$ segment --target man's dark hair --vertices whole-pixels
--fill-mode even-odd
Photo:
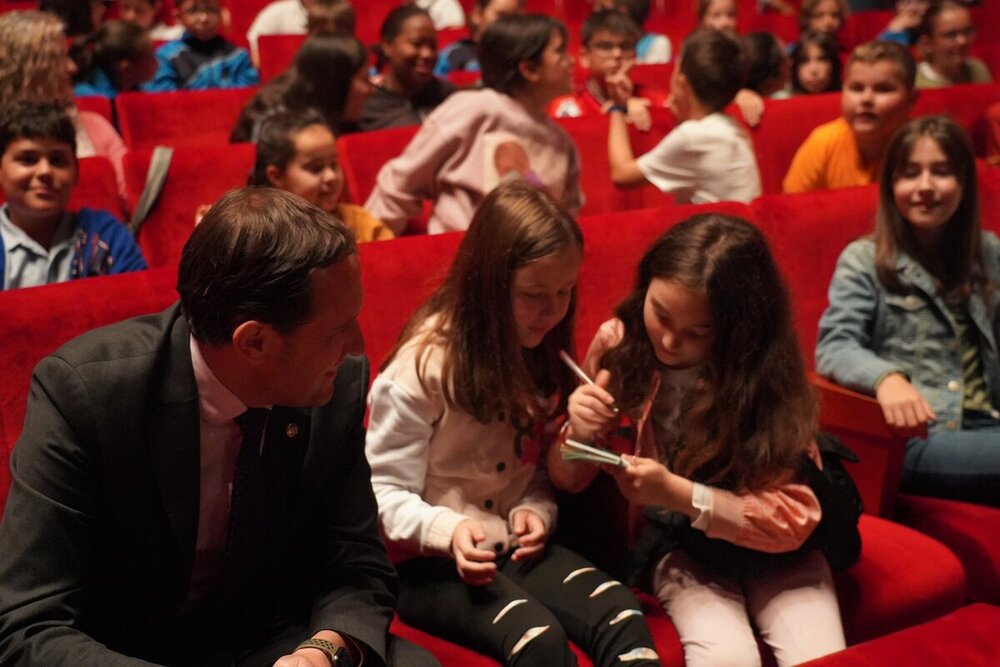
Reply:
[[[21,101],[0,106],[0,155],[4,154],[12,142],[21,139],[53,139],[69,145],[74,157],[76,156],[76,131],[62,104],[51,102]]]
[[[707,28],[699,28],[689,35],[683,43],[680,60],[680,69],[687,79],[696,98],[702,103],[714,111],[721,111],[733,100],[737,92],[743,87],[747,74],[746,54],[738,39],[724,32]]]
[[[249,319],[267,323],[285,334],[310,320],[313,316],[312,273],[353,254],[356,247],[351,233],[336,216],[325,212],[295,195],[271,188],[253,188],[228,192],[214,205],[195,229],[182,252],[177,285],[183,310],[193,336],[200,341],[211,344],[228,344],[236,327]]]

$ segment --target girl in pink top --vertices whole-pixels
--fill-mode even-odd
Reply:
[[[635,290],[616,308],[617,318],[602,325],[584,363],[595,384],[579,386],[568,401],[569,420],[562,436],[584,442],[622,435],[634,439],[636,455],[623,455],[628,467],[611,470],[621,491],[632,503],[648,507],[646,513],[654,522],[688,523],[694,539],[671,551],[647,552],[652,589],[677,627],[688,665],[754,664],[758,651],[752,628],[755,624],[781,665],[796,664],[844,648],[844,638],[829,567],[821,551],[809,547],[754,576],[739,576],[710,564],[706,552],[687,548],[707,536],[756,551],[776,554],[800,550],[821,519],[820,501],[799,473],[807,457],[821,467],[816,445],[816,411],[791,323],[789,299],[763,235],[742,219],[705,213],[681,222],[656,241],[640,262]],[[594,477],[597,467],[576,461],[548,469],[555,485],[578,490]],[[628,417],[634,426],[623,430],[621,417]]]

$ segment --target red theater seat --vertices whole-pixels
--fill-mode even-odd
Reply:
[[[203,204],[211,204],[228,190],[245,186],[254,160],[255,149],[252,144],[226,144],[218,147],[180,148],[175,150],[166,181],[158,201],[138,232],[139,244],[150,266],[157,267],[177,264],[183,246],[194,227],[195,211]],[[127,154],[125,160],[126,183],[133,208],[143,188],[152,151],[136,151]]]
[[[226,145],[243,107],[255,92],[256,88],[246,88],[150,93],[122,93],[115,100],[118,121],[123,139],[130,150],[153,149],[156,145],[203,147]]]
[[[100,114],[110,123],[114,123],[114,116],[112,102],[110,98],[99,96],[83,96],[74,98],[74,102],[78,109],[82,111],[88,111]]]
[[[306,35],[263,35],[258,38],[258,51],[260,63],[259,69],[261,81],[266,83],[286,70],[291,64],[298,50],[306,39]]]

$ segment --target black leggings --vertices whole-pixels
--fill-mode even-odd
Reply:
[[[492,657],[503,664],[554,667],[575,667],[577,661],[568,644],[567,637],[584,649],[597,667],[660,665],[653,655],[654,646],[638,604],[630,590],[597,569],[584,558],[565,548],[551,544],[539,558],[523,562],[513,561],[506,557],[499,559],[497,577],[486,587],[469,586],[460,580],[454,561],[444,558],[416,558],[397,564],[400,579],[399,616],[410,625]]]

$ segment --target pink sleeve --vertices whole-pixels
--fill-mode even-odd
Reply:
[[[822,514],[818,500],[809,486],[801,483],[787,482],[760,491],[738,495],[718,488],[712,488],[712,501],[706,524],[703,528],[709,537],[724,539],[740,546],[771,553],[787,552],[799,548],[812,533],[820,521]]]
[[[78,118],[94,148],[95,155],[106,157],[110,160],[115,171],[119,194],[122,202],[128,202],[124,173],[123,160],[127,149],[121,137],[110,122],[98,113],[87,111],[80,111]]]

